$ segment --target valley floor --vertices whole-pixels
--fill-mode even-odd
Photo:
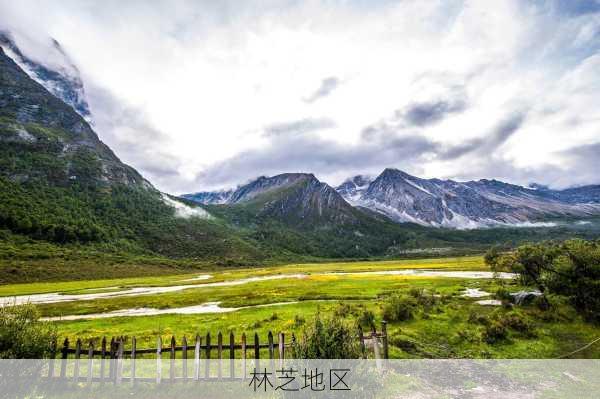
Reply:
[[[512,293],[524,289],[508,274],[494,279],[480,256],[434,259],[368,262],[305,264],[247,269],[213,270],[191,274],[99,280],[0,285],[0,303],[29,302],[36,303],[43,317],[56,323],[61,339],[65,337],[99,341],[102,336],[136,336],[139,347],[153,347],[159,334],[166,340],[173,334],[178,337],[233,332],[237,335],[258,333],[264,341],[269,331],[291,333],[301,336],[304,328],[317,313],[324,317],[337,317],[354,324],[370,311],[374,316],[378,330],[382,319],[382,309],[391,293],[415,293],[416,289],[436,300],[430,305],[418,307],[413,318],[388,324],[391,358],[556,358],[574,351],[600,336],[600,327],[582,321],[568,304],[558,302],[551,311],[541,311],[534,304],[514,307],[485,305],[478,302],[495,300],[494,294],[500,287]],[[593,345],[577,353],[573,357],[600,358],[600,345]],[[507,328],[503,336],[490,339],[490,325],[505,322]]]

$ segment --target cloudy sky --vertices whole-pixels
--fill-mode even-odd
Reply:
[[[557,187],[600,182],[600,0],[444,1],[182,1],[0,1],[0,26],[13,32],[24,52],[47,65],[55,62],[44,49],[50,36],[58,40],[78,67],[84,81],[97,133],[125,161],[138,169],[161,190],[178,193],[230,187],[254,177],[294,171],[313,172],[320,179],[335,185],[353,174],[378,174],[384,167],[396,167],[418,176],[463,179],[495,178],[522,184],[537,182]]]

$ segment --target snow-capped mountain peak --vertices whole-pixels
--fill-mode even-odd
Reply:
[[[355,205],[360,199],[363,193],[369,186],[373,179],[369,176],[363,175],[358,175],[344,181],[341,185],[339,185],[336,189],[349,203]]]
[[[48,38],[48,43],[39,46],[45,54],[43,63],[37,60],[20,47],[13,34],[7,31],[0,30],[0,46],[13,61],[34,80],[55,96],[70,106],[88,122],[91,122],[91,115],[82,80],[78,69],[58,42],[54,39]]]

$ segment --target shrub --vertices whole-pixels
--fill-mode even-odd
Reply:
[[[512,296],[511,296],[509,291],[505,288],[503,287],[499,287],[495,293],[495,298],[504,302],[509,302],[513,300]]]
[[[439,298],[435,296],[435,292],[430,292],[424,289],[420,289],[412,288],[409,293],[416,301],[418,305],[423,307],[427,310],[434,306],[438,304]]]
[[[278,317],[277,313],[274,312],[268,319],[265,320],[268,321],[273,321],[278,320],[279,317]]]
[[[494,247],[489,248],[487,252],[484,255],[484,261],[487,265],[491,267],[494,272],[498,271],[496,267],[497,267],[499,259],[500,259],[501,253],[498,247],[496,246],[492,246]]]
[[[456,333],[456,337],[459,342],[467,342],[471,343],[478,342],[480,338],[476,331],[472,330],[460,330]]]
[[[527,319],[518,314],[513,312],[505,315],[499,321],[506,327],[514,330],[529,336],[533,336],[533,326],[531,322]]]
[[[298,328],[299,327],[305,323],[305,319],[301,316],[299,315],[295,315],[294,318],[294,327]]]
[[[411,353],[417,353],[418,351],[417,345],[412,341],[405,338],[399,335],[394,334],[394,335],[390,337],[390,344],[406,352]]]
[[[528,337],[532,337],[536,336],[533,325],[528,318],[514,311],[507,313],[495,313],[489,318],[483,335],[484,340],[489,343],[494,343],[507,338],[509,330],[515,331]]]
[[[361,326],[366,327],[370,329],[374,329],[375,327],[375,316],[373,312],[369,310],[364,310],[358,319],[358,322]]]
[[[484,315],[480,314],[480,313],[473,310],[471,310],[468,319],[469,323],[475,323],[484,325],[488,325],[489,323],[489,319]]]
[[[534,337],[535,335],[534,327],[532,323],[521,315],[515,312],[511,312],[499,317],[498,321],[507,328],[509,328],[529,337]]]
[[[417,306],[417,303],[414,297],[403,295],[392,295],[383,306],[383,318],[387,321],[404,321],[412,319]]]
[[[292,348],[293,356],[298,359],[347,359],[358,358],[360,354],[359,342],[354,331],[353,331],[344,323],[337,318],[322,319],[318,313],[314,320],[304,330],[302,339],[296,342]]]
[[[574,307],[570,306],[570,299],[563,296],[550,294],[546,296],[546,300],[541,300],[541,297],[537,297],[532,301],[533,309],[532,314],[538,319],[549,322],[570,322],[574,320],[578,313]]]
[[[484,331],[483,336],[484,339],[487,343],[492,344],[503,340],[507,338],[508,331],[505,325],[498,321],[494,321],[487,326]]]
[[[56,338],[56,331],[54,327],[51,323],[45,322],[39,320],[39,313],[35,306],[31,304],[8,306],[0,308],[0,358],[43,358],[48,356],[52,349],[52,345]]]
[[[250,325],[250,328],[253,329],[258,329],[262,327],[262,322],[260,321],[256,321]]]
[[[342,302],[339,302],[334,312],[335,316],[344,318],[349,316],[352,312],[352,307],[346,303]]]

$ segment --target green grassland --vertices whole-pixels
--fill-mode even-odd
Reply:
[[[301,336],[304,328],[318,312],[322,317],[338,317],[354,327],[365,311],[373,312],[378,329],[382,318],[382,310],[391,294],[407,294],[418,289],[438,299],[429,306],[419,306],[412,319],[389,323],[390,355],[395,358],[555,358],[573,351],[600,336],[600,327],[583,321],[568,304],[558,301],[550,311],[543,311],[533,304],[524,306],[483,306],[475,303],[477,299],[461,296],[465,288],[477,288],[492,293],[502,287],[510,291],[524,289],[516,281],[395,275],[353,274],[358,272],[409,269],[464,270],[477,271],[488,270],[480,257],[309,264],[298,264],[250,269],[213,270],[177,275],[49,283],[16,284],[0,286],[0,296],[54,292],[71,293],[108,292],[127,287],[197,284],[198,287],[175,292],[38,305],[43,317],[98,313],[129,308],[148,307],[161,309],[197,305],[208,302],[219,302],[222,307],[250,307],[227,313],[195,314],[168,314],[138,317],[119,317],[55,322],[61,337],[99,341],[102,336],[136,336],[140,347],[153,347],[159,334],[165,341],[175,334],[177,339],[210,333],[214,336],[220,331],[227,337],[230,331],[236,335],[257,333],[265,341],[269,331],[291,333]],[[206,283],[237,280],[251,277],[297,273],[307,274],[306,278],[290,278],[252,282],[233,286],[201,287]],[[505,336],[493,342],[486,339],[487,328],[494,320],[517,319],[522,323],[509,327]],[[573,356],[587,358],[600,358],[600,346],[594,345]],[[208,280],[183,281],[204,273],[212,275]],[[329,272],[342,272],[350,274],[326,274]],[[294,302],[288,304],[276,305],[281,302]]]

